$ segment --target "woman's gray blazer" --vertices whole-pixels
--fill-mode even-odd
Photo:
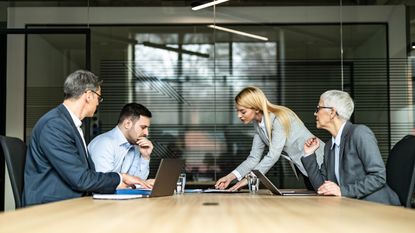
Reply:
[[[256,169],[260,171],[264,174],[268,172],[271,167],[278,161],[283,151],[292,161],[304,175],[308,176],[301,162],[301,158],[304,154],[304,145],[307,139],[314,137],[311,133],[300,120],[293,116],[290,120],[291,127],[289,135],[287,137],[281,123],[273,113],[270,113],[270,118],[272,129],[272,141],[268,153],[262,158],[265,147],[270,145],[269,141],[266,135],[267,133],[262,130],[257,121],[253,121],[255,133],[250,153],[246,160],[239,165],[235,170],[243,177],[252,170]],[[319,165],[323,162],[323,151],[324,143],[320,141],[320,149],[316,151],[317,161]]]

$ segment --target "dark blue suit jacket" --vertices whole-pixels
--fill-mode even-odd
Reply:
[[[87,154],[81,137],[68,111],[65,106],[61,104],[41,117],[33,129],[31,138],[27,153],[24,177],[23,205],[31,205],[56,201],[79,197],[91,192],[100,193],[113,193],[120,182],[120,176],[116,173],[105,173],[95,172],[94,165]]]

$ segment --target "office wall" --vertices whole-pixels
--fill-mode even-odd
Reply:
[[[24,127],[24,94],[25,90],[24,79],[24,68],[22,68],[24,63],[24,41],[24,36],[20,35],[9,35],[7,39],[7,77],[6,124],[6,135],[23,139]],[[10,183],[6,168],[5,189],[5,210],[9,210],[14,208],[14,203]],[[14,64],[21,64],[19,65],[12,65]]]
[[[6,22],[7,20],[7,11],[8,3],[6,2],[0,2],[0,22]]]
[[[138,24],[182,24],[233,23],[237,24],[246,23],[262,24],[273,23],[289,24],[296,23],[300,24],[321,23],[339,23],[339,7],[253,7],[249,8],[243,7],[234,8],[218,7],[215,20],[212,11],[193,12],[188,8],[174,7],[158,8],[90,8],[90,9],[75,7],[73,8],[10,8],[8,18],[9,28],[22,28],[27,24]],[[343,23],[388,23],[388,40],[389,58],[406,58],[405,8],[401,6],[366,6],[362,7],[342,7]],[[23,137],[23,127],[21,123],[23,116],[22,93],[11,91],[7,99],[8,115],[6,134]],[[394,89],[390,89],[391,96],[398,96],[395,100],[391,101],[392,110],[391,119],[392,124],[412,123],[412,112],[410,103],[407,98],[398,98],[410,96],[409,91]],[[12,83],[13,87],[7,90],[22,90],[24,86],[24,75],[21,71],[24,66],[24,61],[19,53],[17,58],[9,57],[8,62],[9,69],[8,76],[8,83]],[[410,132],[410,129],[404,130],[392,127],[392,145],[405,134]],[[401,83],[407,81],[406,73],[394,72],[391,76],[391,82]],[[25,47],[22,40],[11,41],[10,46],[17,47],[19,52]],[[402,115],[400,106],[405,106],[409,109]],[[395,63],[389,63],[389,69],[395,70]],[[15,119],[10,119],[15,115],[20,116]],[[11,107],[18,106],[9,112]]]
[[[29,139],[32,128],[39,118],[45,113],[55,106],[62,102],[63,91],[62,86],[66,76],[68,74],[74,70],[84,68],[85,64],[85,36],[74,34],[28,34],[27,39],[26,66],[26,110],[27,112],[25,120],[26,124],[26,141]]]

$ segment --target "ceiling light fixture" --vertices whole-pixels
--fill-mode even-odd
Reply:
[[[228,0],[216,0],[218,1],[214,1],[206,3],[192,7],[192,11],[193,9],[194,11],[202,9],[215,5],[225,2],[230,1]]]
[[[166,50],[175,52],[180,53],[197,56],[207,58],[209,58],[209,54],[192,51],[179,48],[176,48],[172,47],[162,44],[155,43],[145,41],[147,42],[142,42],[142,43],[144,46],[156,48]]]
[[[208,25],[208,27],[215,29],[224,31],[241,35],[265,41],[268,41],[268,38],[252,34],[235,30],[227,28],[214,25]]]

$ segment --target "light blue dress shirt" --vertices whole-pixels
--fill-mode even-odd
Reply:
[[[97,172],[115,172],[126,173],[130,175],[136,176],[144,180],[146,180],[149,174],[149,162],[151,161],[144,158],[140,154],[138,146],[130,144],[120,130],[117,125],[112,130],[97,136],[89,143],[88,148],[90,156],[94,163]]]

